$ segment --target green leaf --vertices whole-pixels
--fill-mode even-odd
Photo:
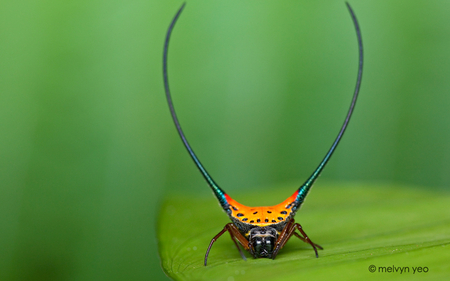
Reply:
[[[158,225],[159,250],[163,269],[167,275],[177,280],[314,280],[322,278],[331,280],[405,279],[417,275],[423,278],[441,280],[450,273],[448,262],[450,258],[450,194],[410,187],[387,185],[350,184],[346,185],[325,185],[321,183],[314,187],[302,209],[296,214],[296,221],[300,223],[312,241],[324,247],[316,259],[312,248],[295,237],[291,238],[275,259],[254,259],[246,252],[247,261],[242,260],[229,235],[225,233],[213,246],[208,259],[208,267],[203,265],[204,256],[211,239],[230,221],[213,197],[172,196],[165,200],[161,210]],[[271,205],[279,203],[294,192],[295,184],[288,187],[274,187],[270,189],[258,189],[248,194],[229,194],[236,200],[245,205]],[[376,266],[375,272],[371,273],[368,269],[371,264]]]

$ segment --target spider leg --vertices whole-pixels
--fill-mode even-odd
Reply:
[[[292,235],[294,235],[304,242],[310,244],[313,248],[315,252],[316,256],[317,259],[318,257],[317,247],[318,248],[322,250],[324,248],[319,245],[312,242],[303,230],[301,225],[297,223],[296,224],[294,219],[291,219],[286,225],[283,229],[275,245],[276,245],[274,250],[272,254],[272,259],[276,259],[275,258],[281,248],[283,248]],[[303,236],[295,232],[295,229],[298,229]]]
[[[231,223],[230,223],[225,226],[230,234],[231,238],[235,244],[243,260],[246,260],[246,258],[244,254],[238,244],[237,241],[242,244],[243,243],[244,243],[243,246],[245,249],[245,243],[246,241],[248,245],[247,239],[245,239],[236,227],[236,226]]]
[[[282,249],[294,232],[295,228],[294,227],[294,219],[291,219],[285,226],[281,232],[275,244],[275,247],[273,252],[272,253],[272,259],[276,259],[275,258],[280,250]]]
[[[249,250],[249,243],[247,239],[242,235],[234,224],[230,223],[229,223],[225,225],[225,226],[211,241],[206,252],[204,261],[204,265],[206,266],[208,257],[213,244],[217,241],[217,239],[227,231],[230,233],[231,238],[235,244],[241,256],[245,261],[247,259],[246,258],[242,251],[237,242],[243,246],[245,250]]]
[[[308,243],[306,240],[306,239],[296,232],[293,233],[293,234],[304,242],[307,243]],[[323,247],[315,243],[314,244],[315,246],[321,250],[323,250]]]
[[[295,235],[298,237],[303,241],[310,244],[313,248],[315,252],[316,258],[320,257],[318,255],[318,254],[316,246],[318,246],[319,249],[323,249],[322,247],[312,242],[307,235],[303,230],[302,227],[299,223],[295,223],[294,226],[295,228],[299,230],[299,232],[304,236],[300,238],[300,235]]]

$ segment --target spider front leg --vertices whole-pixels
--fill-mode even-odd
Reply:
[[[295,229],[293,226],[294,222],[294,219],[291,219],[285,226],[281,232],[275,244],[275,246],[274,250],[272,254],[272,260],[273,258],[274,260],[278,253],[284,246],[292,235]]]
[[[318,257],[317,247],[318,248],[322,250],[324,248],[319,245],[312,242],[303,230],[301,225],[297,223],[296,224],[294,219],[291,219],[286,225],[283,229],[275,245],[276,245],[274,250],[272,254],[272,259],[276,259],[275,258],[281,248],[283,248],[292,235],[294,235],[300,239],[304,242],[310,244],[313,248],[315,252],[316,256],[317,259]],[[300,236],[297,232],[296,234],[295,229],[298,229],[303,236]]]
[[[298,233],[294,232],[292,233],[303,241],[310,244],[313,248],[315,252],[316,258],[320,257],[318,255],[317,248],[318,248],[322,250],[324,248],[319,245],[312,242],[307,235],[303,230],[301,225],[295,222],[294,227],[298,229],[299,231],[303,236],[302,238]]]
[[[293,233],[293,234],[304,242],[307,243],[309,243],[306,239],[296,232]],[[323,250],[323,247],[315,243],[313,243],[315,246],[321,250]]]
[[[211,241],[209,245],[205,255],[204,263],[205,267],[207,265],[207,261],[212,245],[216,242],[219,237],[227,231],[230,233],[231,238],[235,244],[241,256],[245,261],[247,259],[246,258],[239,246],[237,242],[238,242],[243,246],[245,250],[249,250],[250,249],[249,242],[239,231],[235,225],[231,223],[229,223],[225,225],[225,226]]]

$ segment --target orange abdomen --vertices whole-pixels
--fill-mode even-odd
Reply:
[[[241,204],[234,200],[226,194],[225,195],[226,199],[230,206],[231,212],[232,210],[231,216],[236,219],[245,223],[250,224],[261,227],[271,225],[275,223],[279,223],[284,221],[291,215],[293,203],[297,196],[298,192],[297,190],[294,194],[280,204],[272,206],[256,207],[249,207]]]

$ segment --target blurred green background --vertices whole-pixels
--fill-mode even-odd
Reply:
[[[165,32],[181,1],[98,1],[20,1],[0,1],[0,280],[162,280],[166,278],[160,268],[155,231],[158,210],[164,194],[176,191],[210,196],[209,190],[182,146],[171,120],[165,99],[162,80],[162,49]],[[296,181],[300,185],[319,163],[339,130],[351,99],[357,72],[357,47],[354,28],[343,1],[268,1],[246,0],[208,1],[190,0],[173,33],[169,55],[169,74],[174,102],[184,129],[194,149],[215,180],[230,194]],[[321,179],[330,181],[395,182],[426,188],[446,189],[450,182],[450,50],[450,1],[366,1],[351,0],[351,4],[360,22],[365,50],[365,65],[361,94],[349,129]]]

